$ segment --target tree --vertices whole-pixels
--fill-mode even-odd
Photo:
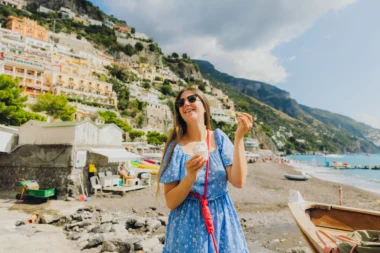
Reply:
[[[136,50],[132,45],[128,44],[124,47],[124,53],[129,56],[132,56],[138,52]]]
[[[132,130],[129,132],[129,136],[133,142],[136,138],[146,135],[145,134],[145,132],[140,130]]]
[[[189,56],[185,53],[183,53],[182,56],[182,58],[187,59],[188,57]]]
[[[112,123],[116,124],[119,127],[125,132],[130,132],[132,129],[126,122],[119,118],[116,117],[118,116],[114,113],[109,111],[102,111],[104,112],[99,111],[98,114],[102,117],[106,124],[107,123],[109,124]]]
[[[142,88],[149,89],[150,89],[151,86],[149,82],[143,82],[142,86],[144,87]]]
[[[32,113],[24,111],[25,104],[27,97],[21,96],[22,89],[20,89],[18,85],[18,81],[16,81],[6,75],[0,75],[0,124],[11,125],[20,125],[31,119],[44,120],[46,119],[44,117],[37,114]]]
[[[239,100],[237,104],[238,108],[241,110],[247,111],[249,106],[249,102],[244,100]]]
[[[172,94],[172,89],[170,85],[164,85],[162,86],[161,87],[161,93],[165,94],[163,95],[168,95]]]
[[[173,52],[172,55],[172,57],[177,59],[179,56],[176,52]]]
[[[37,102],[33,105],[30,106],[33,111],[38,112],[46,112],[47,115],[51,116],[55,119],[60,119],[63,121],[69,121],[73,120],[73,115],[76,111],[76,107],[72,106],[71,106],[67,103],[69,102],[65,96],[61,95],[54,95],[50,93],[45,93],[47,94],[39,95],[37,97]]]
[[[205,85],[202,83],[198,85],[199,90],[203,91],[203,93],[206,89],[205,90]]]
[[[136,122],[138,127],[140,128],[142,127],[145,120],[145,116],[142,114],[141,114],[137,117]]]
[[[156,48],[155,44],[151,43],[152,44],[148,44],[150,45],[148,46],[150,51],[153,52],[157,51],[156,50]]]
[[[137,42],[135,45],[135,49],[140,52],[143,51],[144,47],[144,46],[141,42]]]
[[[134,34],[135,34],[136,31],[134,27],[131,28],[131,33]]]
[[[161,134],[155,131],[151,132],[150,131],[147,135],[147,140],[149,144],[160,145],[166,142],[168,137],[164,134]]]

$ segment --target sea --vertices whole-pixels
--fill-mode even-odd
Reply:
[[[333,161],[340,162],[344,162],[350,165],[380,165],[380,155],[343,155],[340,157],[332,157],[313,155],[292,155],[287,157],[290,161],[290,165],[298,171],[303,172],[320,179],[343,184],[351,185],[364,190],[374,192],[380,194],[380,170],[356,169],[336,169],[329,167],[324,167],[328,161],[331,165]]]

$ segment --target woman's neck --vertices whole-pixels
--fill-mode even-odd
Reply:
[[[194,124],[187,124],[186,137],[187,137],[189,141],[205,141],[206,137],[206,126],[202,123],[195,122]]]

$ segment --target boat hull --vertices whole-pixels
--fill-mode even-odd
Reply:
[[[297,175],[285,174],[284,177],[289,180],[301,181],[305,181],[309,179],[309,177],[302,175]]]
[[[354,208],[324,204],[309,202],[305,202],[301,203],[289,203],[288,205],[295,221],[313,252],[316,253],[322,253],[326,243],[332,247],[336,246],[326,238],[323,237],[324,243],[317,236],[318,231],[322,231],[331,235],[347,235],[356,230],[380,230],[380,212]]]

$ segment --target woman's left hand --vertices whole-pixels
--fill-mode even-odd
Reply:
[[[246,113],[239,113],[237,117],[238,123],[238,124],[237,128],[235,132],[235,139],[242,139],[247,132],[252,128],[252,122],[253,124],[252,116]]]

